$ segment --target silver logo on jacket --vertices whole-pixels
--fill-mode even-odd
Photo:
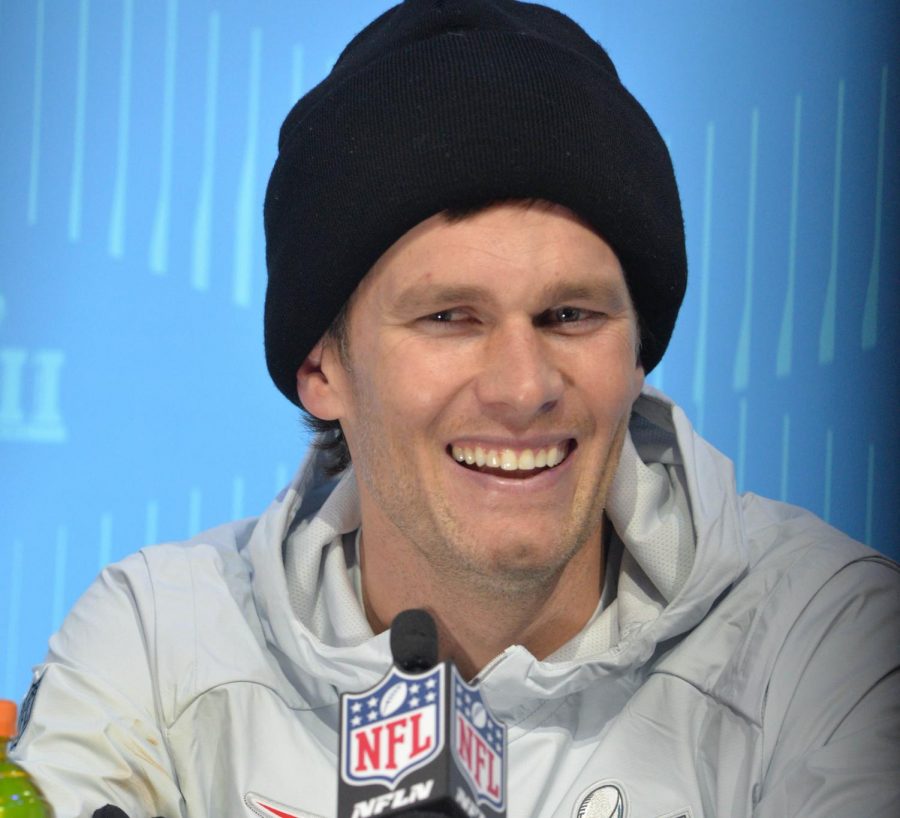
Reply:
[[[574,818],[626,818],[625,802],[622,792],[617,785],[608,783],[598,785],[593,788],[582,798]]]

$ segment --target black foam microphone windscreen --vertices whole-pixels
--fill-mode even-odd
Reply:
[[[396,666],[409,673],[420,673],[430,670],[438,661],[438,643],[436,626],[432,617],[427,611],[420,609],[410,609],[401,612],[395,617],[391,626],[390,637],[391,653]]]

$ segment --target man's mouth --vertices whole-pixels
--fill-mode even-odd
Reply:
[[[517,449],[474,445],[460,445],[452,444],[448,446],[448,454],[462,466],[480,472],[508,478],[525,479],[559,466],[574,450],[578,443],[570,438],[546,447]]]

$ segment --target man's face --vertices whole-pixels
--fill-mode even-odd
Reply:
[[[442,576],[453,574],[492,586],[547,578],[560,570],[589,540],[597,543],[606,490],[614,473],[630,410],[644,380],[638,360],[636,319],[621,268],[610,246],[565,209],[499,205],[453,224],[440,215],[425,221],[398,240],[376,264],[355,293],[348,316],[348,369],[336,364],[337,351],[330,349],[329,385],[340,408],[336,411],[347,439],[360,488],[364,543],[370,531],[405,541]]]

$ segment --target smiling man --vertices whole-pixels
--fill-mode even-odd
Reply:
[[[298,102],[285,121],[264,207],[267,248],[266,357],[272,380],[320,433],[298,475],[261,517],[205,532],[187,543],[153,546],[107,569],[70,614],[35,675],[14,756],[35,776],[62,818],[88,815],[105,803],[120,805],[133,817],[328,816],[336,814],[339,695],[372,687],[390,667],[388,628],[400,610],[424,606],[438,621],[441,651],[473,679],[508,732],[509,818],[891,816],[898,812],[900,598],[895,565],[798,508],[735,492],[731,463],[695,433],[681,409],[643,382],[665,352],[683,296],[687,274],[680,204],[668,150],[646,113],[622,85],[606,52],[569,19],[547,8],[504,0],[408,0],[374,21],[350,43],[327,78]]]
[[[439,611],[443,640],[459,665],[471,676],[510,644],[522,644],[541,659],[573,637],[592,616],[599,600],[603,561],[602,513],[621,450],[632,405],[644,384],[636,316],[620,264],[608,244],[566,208],[536,204],[499,204],[460,221],[434,215],[403,235],[375,264],[352,297],[347,315],[343,348],[330,336],[320,341],[298,371],[298,393],[303,406],[319,418],[339,421],[353,459],[361,514],[362,583],[368,619],[380,631],[403,609],[427,605]]]

